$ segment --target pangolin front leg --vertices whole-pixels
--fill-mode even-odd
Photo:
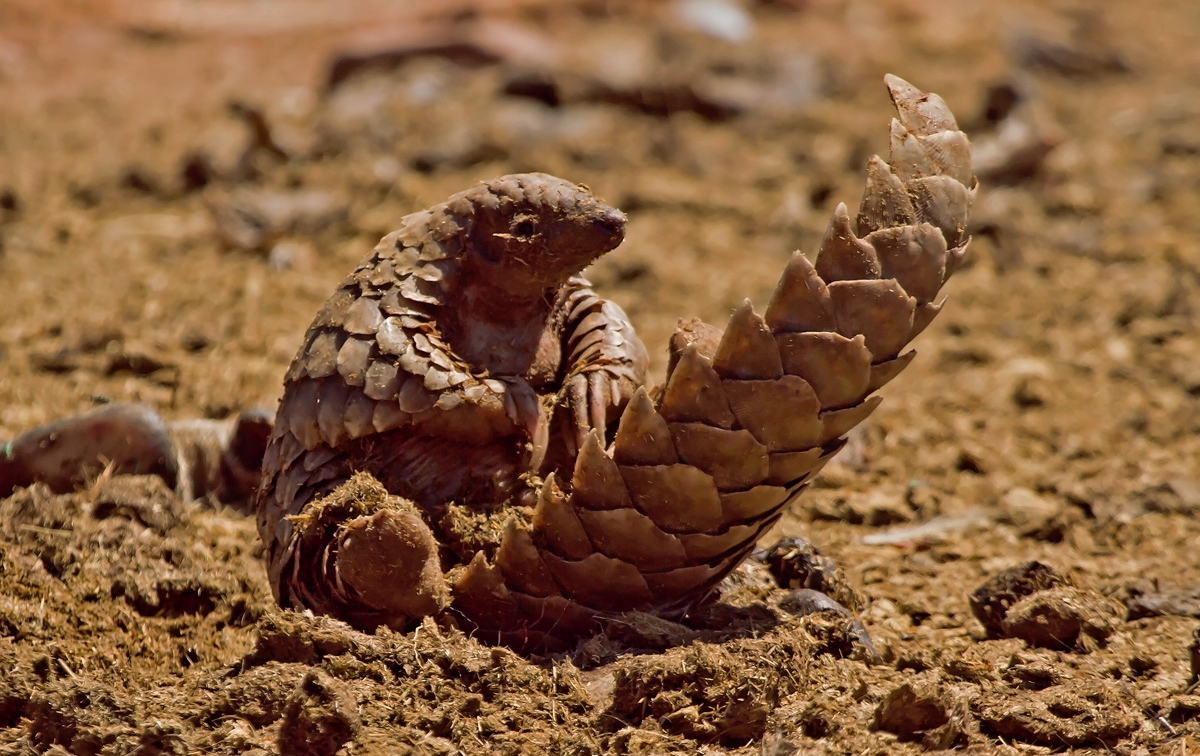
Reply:
[[[618,418],[637,388],[646,383],[649,358],[645,348],[623,310],[613,302],[598,297],[581,278],[577,278],[564,307],[567,317],[562,345],[565,377],[553,408],[553,434],[547,440],[547,454],[536,456],[534,467],[544,474],[554,471],[569,472],[579,449],[590,431],[597,430],[603,439],[608,437],[611,424]]]

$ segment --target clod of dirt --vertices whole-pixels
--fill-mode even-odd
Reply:
[[[608,638],[624,644],[629,648],[663,650],[686,644],[696,639],[699,634],[694,630],[683,625],[643,612],[631,612],[614,619],[606,625],[604,633]]]
[[[1139,726],[1138,705],[1113,682],[1078,680],[1069,685],[1056,686],[1017,697],[1003,691],[994,691],[983,695],[974,705],[983,730],[989,734],[1025,742],[1055,747],[1099,744],[1107,747],[1136,730]]]
[[[206,152],[197,150],[186,155],[181,161],[178,171],[180,183],[184,192],[193,192],[204,188],[218,179],[218,172],[213,163],[212,159]]]
[[[212,721],[224,717],[237,717],[245,720],[257,728],[267,727],[280,719],[289,703],[289,696],[300,688],[305,675],[305,669],[300,666],[272,662],[263,666],[246,670],[225,685],[215,700],[205,711],[205,716]]]
[[[618,663],[613,675],[613,699],[603,717],[614,725],[639,726],[647,719],[657,719],[666,732],[704,742],[717,742],[726,746],[741,746],[764,735],[769,715],[783,697],[797,690],[812,650],[799,633],[776,632],[754,640],[735,641],[721,645],[698,644],[653,657],[634,657]]]
[[[212,612],[225,596],[227,592],[222,586],[209,584],[200,576],[168,576],[152,577],[135,575],[115,581],[111,589],[111,597],[122,598],[141,615],[148,617],[178,617],[186,615],[206,616]]]
[[[1029,410],[1044,407],[1051,402],[1053,387],[1049,380],[1042,376],[1033,375],[1021,377],[1013,389],[1011,397],[1014,404],[1021,410]]]
[[[840,658],[864,658],[873,662],[879,661],[881,657],[871,640],[862,622],[848,609],[826,594],[810,589],[797,589],[787,593],[777,602],[780,610],[801,618],[801,625],[816,642],[814,653],[830,653]]]
[[[107,355],[107,362],[103,370],[104,374],[108,376],[124,374],[130,374],[136,376],[151,376],[162,371],[162,375],[155,377],[165,385],[172,385],[177,382],[179,366],[150,354],[143,352],[131,350],[127,347],[123,346]]]
[[[278,740],[281,756],[333,756],[341,746],[352,739],[361,726],[356,710],[356,703],[349,695],[342,684],[320,671],[315,669],[308,672],[288,700]]]
[[[357,658],[367,660],[378,658],[385,653],[384,644],[377,638],[355,630],[343,622],[326,617],[308,617],[293,610],[268,611],[257,624],[258,638],[255,648],[242,662],[243,666],[255,666],[273,662],[312,664],[327,656],[351,653]]]
[[[997,573],[972,593],[969,599],[972,612],[988,632],[989,637],[995,638],[1004,636],[1002,627],[1005,615],[1010,608],[1023,598],[1063,583],[1062,579],[1053,568],[1039,562],[1033,561]]]
[[[1002,675],[1003,679],[1015,688],[1030,690],[1042,690],[1067,682],[1070,678],[1067,669],[1053,658],[1053,654],[1040,650],[1033,649],[1013,654]]]
[[[1006,637],[1021,638],[1031,645],[1048,648],[1088,650],[1091,644],[1088,639],[1103,642],[1114,630],[1117,610],[1114,604],[1100,595],[1067,587],[1056,587],[1025,598],[1009,608],[1002,623],[1001,630]]]
[[[140,524],[163,536],[179,522],[178,512],[181,503],[159,475],[117,475],[100,481],[94,491],[90,515],[95,519],[102,520],[112,517],[121,517]]]
[[[976,644],[965,649],[960,653],[948,655],[941,660],[940,667],[947,677],[951,679],[979,683],[998,679],[996,665],[993,660],[994,651],[986,646]]]
[[[915,680],[903,684],[888,693],[875,711],[875,727],[895,734],[903,741],[921,741],[928,749],[946,749],[965,737],[966,721],[965,708],[935,680]]]
[[[813,544],[802,538],[795,537],[780,539],[767,553],[765,562],[781,588],[802,588],[822,592],[841,604],[856,611],[863,607],[862,599],[852,588],[835,562],[820,552]]]
[[[330,94],[353,78],[371,72],[390,71],[413,59],[429,57],[442,58],[462,66],[475,67],[494,65],[505,60],[513,53],[497,46],[487,33],[492,27],[484,23],[463,31],[424,27],[417,39],[403,41],[385,48],[368,50],[352,49],[336,51],[329,63],[325,84],[325,94]]]
[[[17,194],[11,187],[0,188],[0,212],[0,220],[8,220],[10,216],[14,216],[21,210],[21,204]]]
[[[1019,81],[1005,80],[989,87],[985,96],[985,106],[979,119],[991,130],[977,135],[972,144],[972,165],[980,179],[992,184],[1018,184],[1035,176],[1043,167],[1047,158],[1066,138],[1060,127],[1054,122],[1041,101],[1034,98],[1031,91]]]

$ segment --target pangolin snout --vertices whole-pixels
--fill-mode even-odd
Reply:
[[[595,226],[610,237],[619,240],[623,237],[625,232],[626,218],[625,214],[616,208],[607,207],[600,216],[592,222]]]

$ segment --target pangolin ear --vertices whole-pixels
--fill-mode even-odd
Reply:
[[[509,224],[509,233],[495,235],[523,242],[530,242],[536,240],[541,234],[538,219],[533,215],[526,213],[521,213],[513,217]]]

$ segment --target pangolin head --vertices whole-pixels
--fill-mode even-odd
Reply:
[[[510,296],[522,297],[539,296],[558,287],[597,258],[618,246],[624,237],[625,215],[600,200],[585,186],[541,173],[505,175],[478,185],[469,194],[473,209],[467,252],[472,275],[481,277]]]

